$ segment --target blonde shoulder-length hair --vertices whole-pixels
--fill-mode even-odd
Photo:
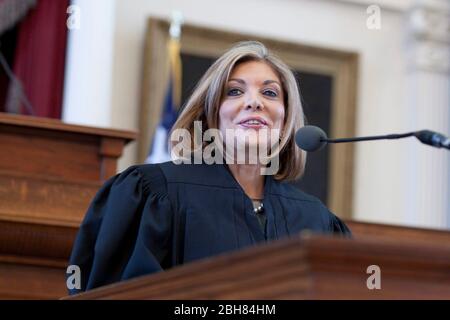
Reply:
[[[189,99],[188,99],[171,131],[179,129],[187,129],[193,140],[194,134],[194,121],[201,121],[203,131],[212,128],[218,129],[219,117],[219,109],[223,99],[229,77],[234,67],[241,63],[249,61],[261,61],[267,63],[277,74],[281,80],[284,93],[285,115],[283,130],[280,144],[279,169],[273,178],[282,181],[291,181],[303,176],[306,160],[306,153],[298,148],[295,144],[295,134],[298,129],[304,126],[304,115],[299,90],[296,79],[288,66],[265,47],[262,43],[255,41],[244,41],[236,44],[215,61],[213,65],[209,68],[198,83]],[[176,142],[172,142],[172,147],[176,146]],[[192,149],[196,143],[191,143]]]

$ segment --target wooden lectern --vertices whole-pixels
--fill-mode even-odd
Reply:
[[[450,299],[450,244],[432,244],[424,242],[384,240],[376,237],[361,237],[357,239],[346,239],[330,237],[321,237],[305,234],[291,239],[278,241],[230,254],[210,258],[166,271],[103,287],[70,297],[70,299]],[[380,268],[380,289],[374,288],[375,282],[368,278],[374,274],[373,265]]]
[[[58,120],[0,113],[0,298],[49,298],[54,299],[66,295],[65,274],[68,259],[77,230],[91,200],[103,182],[116,173],[117,160],[121,155],[125,145],[136,138],[136,134],[128,131],[112,130],[65,124]]]

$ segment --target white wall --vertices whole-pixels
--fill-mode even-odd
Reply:
[[[298,0],[229,0],[225,1],[193,0],[150,1],[146,0],[108,0],[109,4],[115,2],[115,26],[112,71],[111,104],[109,126],[117,128],[138,129],[138,115],[142,75],[144,39],[147,19],[151,16],[169,18],[173,10],[181,10],[187,23],[197,24],[219,29],[287,40],[310,45],[354,51],[360,54],[358,93],[357,135],[367,135],[406,131],[416,129],[406,115],[409,111],[406,102],[407,79],[405,13],[401,10],[409,6],[408,1],[403,0],[400,5],[381,6],[381,30],[370,30],[366,27],[367,5],[361,5],[355,0],[340,1]],[[355,219],[400,224],[412,224],[405,217],[410,194],[405,189],[405,183],[408,173],[404,168],[409,156],[408,147],[412,142],[372,142],[356,145],[354,212]],[[134,163],[136,150],[134,145],[127,148],[125,156],[120,160],[120,170]],[[381,3],[393,4],[398,2],[385,0]]]
[[[112,78],[114,52],[115,2],[108,0],[72,0],[71,18],[74,19],[68,34],[68,43],[66,61],[65,83],[64,96],[63,120],[71,123],[105,127],[110,127],[112,124],[111,120]]]

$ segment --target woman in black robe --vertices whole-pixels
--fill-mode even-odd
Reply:
[[[77,265],[81,272],[81,288],[69,290],[71,294],[127,279],[167,269],[177,265],[297,234],[304,230],[327,234],[332,233],[348,236],[350,232],[346,225],[313,196],[308,195],[288,183],[303,175],[306,154],[295,146],[294,137],[296,131],[305,124],[297,83],[290,69],[259,42],[242,42],[230,49],[213,64],[200,81],[172,129],[173,161],[163,163],[133,166],[107,181],[92,201],[76,239],[70,260],[70,265]],[[203,141],[197,141],[199,127],[201,139],[203,133],[208,132]],[[264,147],[271,151],[264,153],[259,152]],[[258,150],[256,155],[250,150]]]

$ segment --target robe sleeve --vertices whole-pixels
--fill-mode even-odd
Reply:
[[[163,270],[169,266],[171,259],[172,222],[173,218],[171,207],[167,193],[167,183],[161,169],[156,165],[147,165],[144,176],[139,166],[132,167],[110,179],[103,185],[94,198],[79,229],[71,255],[69,264],[79,266],[81,273],[81,289],[68,290],[70,294],[74,294],[108,284],[138,276]]]
[[[351,230],[348,227],[343,221],[331,212],[330,213],[330,217],[331,215],[330,222],[330,226],[331,232],[335,233],[333,234],[341,235],[345,237],[351,238],[352,236]]]

